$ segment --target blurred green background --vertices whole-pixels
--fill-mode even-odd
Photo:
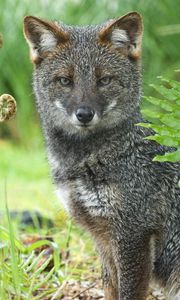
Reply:
[[[52,199],[55,199],[49,178],[43,143],[39,127],[39,123],[34,104],[34,96],[32,90],[32,73],[33,67],[29,59],[29,50],[24,38],[22,29],[23,19],[24,15],[33,15],[44,18],[55,20],[60,20],[66,23],[73,24],[92,24],[99,23],[107,19],[120,16],[134,10],[139,12],[143,15],[144,23],[143,56],[142,64],[143,70],[143,86],[144,94],[149,95],[150,92],[149,83],[153,83],[158,75],[179,80],[180,73],[173,72],[180,68],[180,0],[105,0],[86,0],[82,1],[78,0],[42,0],[38,1],[34,0],[0,0],[0,32],[3,36],[3,46],[0,50],[0,94],[7,93],[11,94],[17,100],[18,112],[15,119],[4,124],[0,124],[0,198],[3,198],[4,184],[4,179],[7,178],[10,207],[22,209],[28,204],[29,207],[36,207],[47,208],[52,205]]]

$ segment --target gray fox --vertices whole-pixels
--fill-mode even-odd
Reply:
[[[164,288],[167,299],[180,300],[180,190],[177,185],[180,175],[180,164],[153,162],[153,156],[172,150],[144,138],[153,133],[149,130],[135,125],[142,120],[140,112],[141,82],[141,47],[143,27],[141,16],[136,12],[132,12],[122,17],[110,20],[100,25],[92,26],[71,26],[56,22],[47,21],[31,16],[26,16],[24,20],[24,33],[30,48],[31,58],[35,66],[33,82],[37,105],[47,147],[47,153],[52,175],[59,197],[63,202],[70,215],[91,234],[101,258],[105,297],[106,300],[145,300],[151,282],[155,282]]]

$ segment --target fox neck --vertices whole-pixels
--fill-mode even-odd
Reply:
[[[75,162],[77,162],[94,153],[110,151],[111,152],[115,145],[115,150],[120,153],[127,153],[128,149],[133,147],[129,144],[133,142],[136,129],[135,123],[136,124],[142,120],[139,112],[136,112],[131,118],[116,126],[112,128],[104,130],[95,131],[86,135],[83,138],[77,135],[70,136],[65,132],[61,129],[55,128],[51,128],[51,130],[46,126],[45,133],[45,137],[48,148],[52,155],[55,155],[56,157],[68,160],[72,160],[72,156]]]

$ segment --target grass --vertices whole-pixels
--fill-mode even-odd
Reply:
[[[37,241],[37,233],[35,229],[32,235],[26,233],[24,238],[18,236],[17,232],[14,233],[12,223],[7,212],[8,219],[7,224],[7,229],[1,225],[0,230],[0,236],[1,240],[0,247],[0,262],[1,266],[0,275],[0,299],[6,300],[13,299],[17,300],[24,299],[30,300],[60,299],[64,292],[61,288],[69,281],[73,279],[83,281],[90,277],[93,278],[97,278],[97,273],[95,277],[91,264],[94,268],[97,264],[94,260],[95,257],[90,245],[89,246],[86,237],[86,245],[82,240],[82,231],[81,233],[77,231],[71,226],[59,229],[59,233],[55,232],[51,233],[51,240],[49,240],[50,232],[47,239],[45,234],[38,235],[41,239]],[[28,239],[32,242],[28,244]],[[62,292],[57,293],[58,289]],[[74,234],[76,237],[74,240]],[[76,241],[77,237],[79,241]]]
[[[81,229],[75,226],[57,202],[54,193],[42,144],[37,146],[36,151],[25,148],[20,148],[11,143],[1,141],[0,144],[0,182],[1,186],[0,191],[0,210],[4,217],[1,216],[0,229],[0,299],[7,300],[12,299],[16,300],[61,299],[64,291],[62,287],[66,285],[68,281],[78,282],[79,280],[82,282],[90,280],[91,283],[99,277],[100,269],[90,237]],[[18,221],[10,218],[9,210],[25,210],[38,210],[45,215],[53,218],[55,225],[52,229],[36,227],[27,227],[25,231],[21,230]]]
[[[0,149],[1,153],[0,158],[0,186],[1,184],[0,193],[0,198],[3,199],[3,190],[4,180],[6,179],[7,183],[8,193],[8,204],[11,209],[16,209],[20,210],[27,209],[47,210],[47,211],[53,207],[53,204],[56,205],[55,197],[50,177],[48,172],[48,168],[44,152],[42,146],[36,147],[37,150],[20,147],[11,143],[3,141],[0,141]]]

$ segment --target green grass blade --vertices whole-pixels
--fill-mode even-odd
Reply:
[[[8,223],[9,232],[10,244],[11,250],[10,248],[11,258],[10,256],[11,262],[11,268],[13,281],[15,290],[16,290],[17,296],[17,300],[20,300],[20,288],[21,284],[20,275],[20,271],[18,265],[18,257],[15,244],[15,241],[13,229],[8,208],[7,199],[7,185],[5,181],[5,204],[6,212]]]

